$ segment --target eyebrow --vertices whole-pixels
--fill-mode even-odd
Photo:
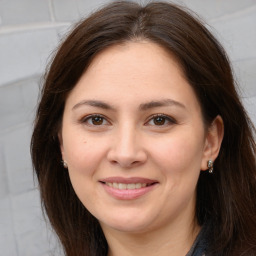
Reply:
[[[177,101],[170,99],[162,99],[164,100],[155,101],[151,101],[146,103],[140,104],[139,109],[139,110],[144,111],[154,108],[168,106],[175,106],[180,107],[186,109],[185,105]],[[102,101],[94,100],[84,100],[78,103],[73,106],[72,110],[74,110],[82,106],[86,105],[103,109],[108,110],[115,110],[114,106],[111,105]]]
[[[81,106],[86,105],[100,108],[108,110],[114,110],[114,107],[102,101],[94,100],[85,100],[83,101],[82,101],[73,106],[72,110],[76,109]]]
[[[147,103],[141,104],[139,107],[139,109],[144,111],[152,108],[168,106],[175,106],[180,107],[186,109],[185,105],[177,101],[170,99],[162,99],[164,100],[156,101],[151,101]]]

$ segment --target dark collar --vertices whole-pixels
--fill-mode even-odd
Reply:
[[[185,255],[188,256],[205,256],[205,253],[207,249],[208,243],[208,238],[210,227],[211,226],[207,223],[205,223],[201,229],[194,242],[191,248],[187,254]]]

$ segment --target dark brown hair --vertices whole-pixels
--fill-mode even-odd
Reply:
[[[42,203],[51,223],[57,234],[68,256],[95,255],[107,255],[108,246],[98,221],[91,215],[78,199],[72,187],[68,174],[64,169],[61,163],[61,154],[57,135],[61,125],[63,112],[66,98],[88,66],[94,57],[100,52],[110,46],[133,40],[147,40],[158,44],[174,54],[178,60],[186,78],[194,90],[201,105],[203,117],[207,127],[218,114],[223,118],[225,129],[225,134],[219,155],[214,165],[214,174],[201,173],[198,181],[196,213],[199,224],[203,225],[206,221],[211,220],[212,226],[208,255],[256,255],[256,167],[255,159],[256,149],[254,137],[255,130],[242,105],[235,89],[232,72],[228,59],[222,47],[198,19],[187,10],[169,3],[153,2],[143,6],[131,2],[123,1],[109,4],[78,24],[59,48],[46,74],[40,102],[37,112],[31,146],[33,165],[39,181]]]

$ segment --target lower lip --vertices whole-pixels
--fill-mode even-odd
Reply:
[[[101,183],[103,186],[106,192],[112,196],[113,197],[120,200],[129,200],[136,199],[148,193],[152,190],[154,189],[157,184],[153,184],[149,186],[136,189],[124,189],[122,190],[111,187],[103,183]]]

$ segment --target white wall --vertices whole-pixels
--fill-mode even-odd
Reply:
[[[95,1],[87,0],[0,0],[0,255],[9,256],[39,256],[58,255],[56,248],[56,242],[49,228],[45,224],[42,216],[37,188],[33,180],[29,148],[32,123],[37,97],[40,78],[51,53],[72,23],[107,1],[99,0]],[[241,87],[242,96],[249,113],[256,124],[256,0],[182,0],[176,2],[186,5],[203,17],[211,29],[223,44],[228,52],[233,63],[235,72]]]

